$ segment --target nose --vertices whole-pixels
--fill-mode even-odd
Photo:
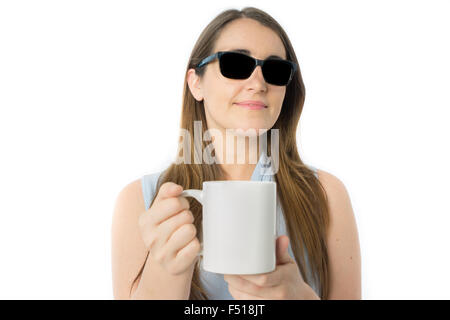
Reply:
[[[263,90],[267,89],[267,83],[266,83],[263,75],[261,66],[258,65],[253,71],[249,78],[247,79],[248,81],[248,86],[257,90]]]

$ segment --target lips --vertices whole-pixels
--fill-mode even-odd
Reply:
[[[261,101],[247,100],[248,101],[243,101],[238,103],[234,103],[237,105],[248,109],[257,110],[267,108],[267,106],[262,102]]]

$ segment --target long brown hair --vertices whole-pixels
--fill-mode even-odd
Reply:
[[[304,249],[306,249],[313,280],[319,290],[320,299],[327,299],[329,290],[328,254],[326,244],[326,235],[329,222],[329,212],[327,196],[323,187],[312,171],[301,161],[297,148],[296,131],[305,100],[305,89],[299,67],[287,87],[280,115],[272,128],[279,130],[279,166],[275,176],[277,191],[286,223],[286,228],[294,256],[302,276],[307,282],[305,254]],[[253,7],[247,7],[241,10],[231,9],[221,13],[207,25],[199,37],[193,49],[187,65],[186,73],[191,68],[195,69],[198,76],[202,77],[205,69],[196,69],[197,64],[204,58],[211,54],[222,28],[230,22],[240,18],[252,18],[277,33],[284,44],[288,60],[298,63],[295,53],[288,37],[280,25],[268,13]],[[224,173],[219,164],[192,163],[192,159],[202,159],[202,152],[207,146],[207,142],[201,141],[202,149],[191,148],[190,163],[173,163],[160,175],[157,185],[157,191],[164,182],[171,181],[177,183],[185,189],[201,189],[203,181],[223,180]],[[201,121],[204,135],[207,128],[203,101],[197,101],[190,92],[185,76],[180,127],[193,134],[194,130],[194,121]],[[196,263],[193,275],[190,296],[191,300],[208,299],[208,295],[200,282],[199,269],[200,263]],[[200,241],[202,233],[202,221],[201,206],[194,198],[187,198],[195,220],[194,224]],[[270,151],[270,129],[267,133],[267,144]],[[191,146],[197,146],[191,133]],[[135,281],[142,274],[142,268]]]

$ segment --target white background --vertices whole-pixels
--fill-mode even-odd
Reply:
[[[305,162],[333,174],[343,181],[350,194],[358,226],[362,253],[363,299],[449,299],[450,265],[448,246],[450,242],[448,189],[450,84],[449,1],[275,1],[237,1],[222,3],[215,1],[162,2],[146,1],[0,1],[0,299],[112,299],[110,251],[111,219],[116,196],[125,185],[141,176],[164,168],[174,157],[178,139],[184,71],[195,41],[208,22],[225,9],[256,5],[272,15],[285,29],[296,51],[306,88],[306,100],[298,131],[299,153]]]

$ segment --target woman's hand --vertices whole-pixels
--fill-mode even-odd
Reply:
[[[237,300],[292,300],[318,298],[315,294],[312,296],[312,290],[303,279],[296,262],[288,253],[289,239],[285,234],[277,238],[276,249],[276,268],[273,272],[253,275],[224,275],[224,279],[228,284],[229,293]]]
[[[201,249],[200,243],[196,235],[197,230],[194,224],[194,218],[192,213],[189,209],[189,204],[188,200],[180,195],[183,190],[182,186],[176,184],[172,182],[166,182],[161,186],[152,206],[139,217],[139,225],[142,237],[146,246],[149,251],[150,258],[170,274],[175,275],[179,275],[185,273],[192,274]]]

